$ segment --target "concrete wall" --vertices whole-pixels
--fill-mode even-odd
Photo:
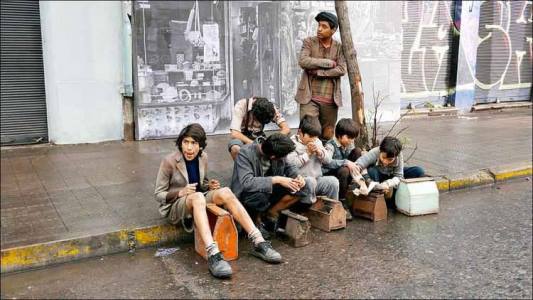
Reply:
[[[122,80],[122,10],[120,1],[44,1],[40,2],[44,66],[49,135],[50,142],[61,144],[97,142],[122,139],[123,134],[122,111],[122,97],[120,91]]]

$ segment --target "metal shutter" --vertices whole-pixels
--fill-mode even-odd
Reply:
[[[453,35],[453,15],[454,3],[450,1],[402,1],[402,26],[401,81],[401,108],[405,107],[410,103],[416,107],[422,107],[425,102],[444,105],[449,95],[449,82],[451,51]]]
[[[532,36],[531,13],[532,5],[526,1],[488,1],[482,3],[480,8],[479,37],[485,40],[478,46],[476,68],[476,84],[475,99],[477,103],[484,103],[500,101],[516,101],[531,100],[532,65],[531,61],[531,41],[527,42]]]
[[[41,35],[39,5],[39,1],[0,1],[0,62],[1,66],[0,79],[1,109],[0,128],[1,145],[44,142],[48,140],[43,63]]]

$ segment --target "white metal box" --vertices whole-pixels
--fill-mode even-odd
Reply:
[[[439,192],[436,184],[433,178],[429,177],[421,177],[423,178],[407,179],[402,179],[400,184],[396,192],[395,201],[397,210],[409,216],[423,215],[428,214],[438,213],[439,209]]]

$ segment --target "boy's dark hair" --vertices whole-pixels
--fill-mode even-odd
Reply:
[[[268,157],[273,156],[277,158],[282,158],[286,156],[291,152],[295,150],[295,146],[291,139],[287,136],[283,134],[279,133],[274,133],[267,138],[261,145],[261,149],[264,155]]]
[[[312,137],[316,137],[321,135],[322,128],[320,123],[317,117],[313,117],[309,115],[305,115],[300,122],[299,127],[300,131],[301,130],[302,134],[307,134]]]
[[[182,143],[185,137],[189,137],[193,138],[197,142],[199,143],[200,150],[198,156],[200,156],[205,148],[207,144],[206,141],[206,134],[203,128],[200,124],[196,123],[192,123],[183,128],[180,133],[176,141],[176,145],[181,153],[182,151]]]
[[[335,128],[335,136],[336,138],[340,138],[344,135],[346,135],[350,138],[354,139],[358,137],[360,130],[359,126],[351,119],[347,118],[342,118],[344,119],[339,120]]]
[[[270,123],[273,119],[275,115],[275,110],[274,106],[267,98],[261,97],[254,97],[255,101],[252,105],[252,106],[251,110],[253,115],[260,123],[264,125]]]
[[[402,150],[402,145],[400,141],[396,138],[391,136],[386,136],[382,141],[380,144],[380,152],[382,152],[386,153],[386,157],[389,158],[393,158],[398,156]]]

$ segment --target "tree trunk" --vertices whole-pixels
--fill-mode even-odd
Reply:
[[[346,61],[351,93],[352,117],[355,122],[360,126],[361,130],[359,137],[356,140],[356,145],[364,148],[368,148],[368,134],[366,126],[364,110],[364,94],[362,90],[362,85],[361,76],[357,60],[356,52],[353,43],[351,32],[348,9],[345,1],[341,0],[335,0],[335,7],[338,18],[340,34],[342,43],[342,48]]]

